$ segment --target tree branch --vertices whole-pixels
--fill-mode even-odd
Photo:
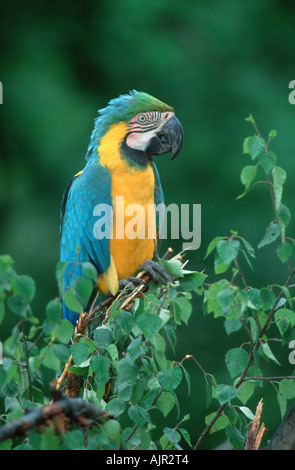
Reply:
[[[69,398],[65,397],[60,394],[61,398],[50,405],[39,408],[31,408],[22,418],[15,420],[0,427],[0,442],[23,434],[30,429],[45,423],[46,421],[54,419],[60,415],[64,415],[76,421],[80,426],[87,427],[89,424],[88,419],[96,422],[105,419],[109,419],[109,414],[105,410],[101,410],[80,398]]]
[[[267,446],[262,450],[295,450],[295,401],[291,407],[283,421],[275,433]]]

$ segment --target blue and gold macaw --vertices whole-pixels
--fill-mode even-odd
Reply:
[[[60,249],[61,261],[67,261],[68,265],[64,275],[64,289],[71,285],[72,280],[83,275],[81,263],[89,261],[97,268],[98,276],[96,288],[104,295],[108,293],[115,295],[125,280],[136,282],[135,273],[140,269],[145,269],[156,282],[160,273],[166,281],[172,280],[160,265],[153,261],[157,246],[157,233],[154,237],[134,238],[113,234],[107,237],[98,237],[94,229],[97,218],[94,210],[97,205],[104,204],[112,208],[107,224],[106,231],[110,232],[116,222],[122,215],[116,202],[119,196],[124,196],[124,207],[130,204],[140,204],[147,216],[150,207],[165,201],[157,169],[154,162],[154,156],[172,152],[172,160],[179,153],[183,140],[183,128],[175,116],[173,108],[143,92],[133,91],[110,101],[107,107],[99,111],[92,134],[86,157],[87,163],[84,169],[71,180],[65,191],[61,207]],[[63,317],[76,324],[76,315],[64,303],[63,310]],[[123,214],[123,223],[125,227],[131,216]],[[156,219],[156,211],[151,215]]]

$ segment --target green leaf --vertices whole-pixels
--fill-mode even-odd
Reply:
[[[261,347],[259,351],[261,350],[262,353],[265,357],[266,358],[271,360],[277,364],[280,365],[279,361],[276,358],[272,352],[268,344],[269,343],[262,343]]]
[[[214,313],[214,317],[224,316],[223,315],[222,309],[220,305],[220,301],[218,297],[219,292],[220,292],[227,289],[231,289],[229,281],[225,280],[226,279],[221,279],[221,280],[210,285],[210,286],[207,292],[206,290],[206,295],[205,306],[207,303],[207,313]]]
[[[232,407],[229,403],[228,405],[226,405],[223,412],[226,417],[227,417],[229,422],[228,424],[231,424],[236,425],[236,422],[237,424],[239,418],[239,414],[237,413],[237,409],[236,407]]]
[[[95,377],[96,383],[100,384],[104,384],[108,381],[110,377],[109,373],[110,363],[109,359],[106,357],[95,355],[90,360],[90,365],[93,370],[95,374]]]
[[[290,291],[289,290],[286,286],[279,286],[283,292],[288,302],[290,307],[292,308],[293,304],[293,303]]]
[[[150,340],[160,329],[161,328],[163,323],[160,317],[155,314],[145,313],[141,315],[136,320],[137,324],[147,340]]]
[[[260,291],[260,295],[262,302],[262,309],[265,311],[267,311],[271,309],[274,305],[276,301],[276,297],[270,289],[266,288],[262,288]]]
[[[175,397],[173,393],[167,392],[164,391],[159,397],[156,404],[165,417],[165,419],[175,405]]]
[[[100,326],[94,330],[93,338],[95,342],[98,346],[103,346],[105,347],[111,344],[114,339],[114,336],[112,331],[109,326],[105,325]]]
[[[229,422],[228,418],[224,415],[220,415],[222,416],[219,416],[213,425],[210,430],[210,434],[217,432],[224,429],[229,423]],[[216,412],[213,412],[211,413],[205,417],[205,424],[208,425],[216,415]]]
[[[249,166],[245,166],[242,170],[240,178],[241,178],[241,182],[245,185],[246,190],[247,190],[252,182],[255,178],[257,173],[257,167],[253,165],[247,165]]]
[[[240,431],[234,426],[230,424],[225,428],[225,433],[227,437],[227,438],[234,449],[238,450],[242,450],[243,449],[245,444],[245,440]]]
[[[183,428],[178,428],[182,435],[185,440],[190,447],[192,447],[190,436],[187,430]]]
[[[246,154],[250,154],[251,159],[254,160],[263,150],[265,146],[265,140],[262,138],[256,135],[254,136],[248,137],[244,139],[243,146],[243,153]]]
[[[254,317],[252,316],[251,316],[247,319],[250,324],[250,329],[252,341],[255,342],[257,341],[259,334],[259,329],[256,321]]]
[[[2,254],[4,255],[0,255],[0,268],[1,270],[5,270],[10,267],[14,264],[14,262],[11,256],[7,254]]]
[[[118,390],[120,398],[121,399],[125,402],[128,402],[130,399],[132,394],[133,384],[129,381],[125,381],[122,383],[118,384]]]
[[[283,168],[276,166],[274,166],[272,170],[273,184],[273,188],[276,208],[279,209],[279,208],[281,201],[283,190],[283,186],[285,182],[287,174],[285,170]]]
[[[295,314],[292,310],[285,308],[281,308],[276,311],[274,316],[276,321],[276,324],[282,336],[285,334],[289,327],[289,325],[293,328],[295,324]]]
[[[187,383],[188,389],[188,395],[190,395],[191,385],[190,375],[189,374],[183,365],[181,366]]]
[[[292,245],[286,242],[285,243],[281,243],[277,248],[277,254],[280,260],[284,263],[289,259],[292,254],[293,249]]]
[[[101,427],[103,433],[106,437],[112,441],[116,441],[119,440],[120,432],[120,425],[118,421],[113,419],[109,419],[111,420],[107,420]]]
[[[66,261],[60,261],[57,263],[56,270],[56,278],[58,286],[60,296],[62,295],[63,289],[63,278],[68,262]]]
[[[180,441],[181,437],[180,433],[174,429],[167,427],[166,426],[163,430],[164,434],[168,439],[170,442],[177,443]]]
[[[145,425],[147,423],[151,423],[151,420],[148,411],[143,408],[139,406],[130,406],[128,410],[128,414],[130,418],[131,418],[133,422],[141,426]]]
[[[273,243],[279,236],[281,232],[280,228],[278,224],[274,222],[271,222],[269,226],[267,228],[265,234],[263,238],[258,245],[258,247],[259,249],[265,246],[266,245]]]
[[[80,430],[76,429],[77,430],[72,430],[69,432],[65,433],[64,440],[65,438],[65,443],[68,448],[72,450],[79,450],[83,449],[84,445],[84,438],[83,434]]]
[[[46,307],[46,316],[52,323],[56,324],[60,322],[62,318],[62,305],[59,299],[54,299],[49,302]]]
[[[151,341],[154,346],[156,351],[164,353],[166,349],[166,344],[165,340],[161,334],[159,333],[155,335],[154,336],[151,340]]]
[[[52,349],[55,356],[60,360],[65,363],[68,362],[69,358],[69,350],[67,346],[62,344],[55,344]]]
[[[246,367],[248,363],[248,354],[244,349],[238,348],[233,348],[226,353],[225,360],[227,368],[231,377],[234,378],[240,375]]]
[[[141,349],[142,339],[140,335],[139,337],[135,338],[129,345],[127,349],[128,355],[132,361],[134,361],[140,357],[144,352],[142,348]]]
[[[207,275],[203,273],[197,272],[183,271],[183,275],[185,275],[180,279],[179,280],[180,288],[185,291],[191,291],[196,289],[201,286],[207,277]]]
[[[228,402],[232,399],[236,397],[237,393],[237,389],[233,386],[224,384],[221,384],[217,386],[216,391],[216,397],[220,403],[222,405]]]
[[[241,321],[237,319],[227,319],[229,320],[225,320],[224,325],[226,332],[228,335],[241,329],[242,325]]]
[[[134,363],[130,365],[130,359],[127,357],[123,357],[118,363],[120,373],[121,377],[120,376],[121,380],[123,380],[131,382],[134,384],[136,382],[137,376],[138,371]]]
[[[110,315],[110,321],[112,321],[119,313],[118,307],[119,305],[119,299],[115,299],[111,306]]]
[[[64,319],[60,321],[55,330],[55,336],[57,340],[64,344],[68,344],[72,337],[74,332],[74,327],[70,321]]]
[[[133,316],[130,312],[124,311],[123,311],[117,314],[114,319],[115,323],[119,325],[122,329],[126,335],[129,335],[134,325],[135,321],[134,314]]]
[[[13,444],[13,440],[11,439],[5,439],[4,441],[0,442],[0,451],[9,450],[11,450]]]
[[[84,275],[96,282],[97,282],[98,274],[96,269],[94,265],[90,262],[84,262],[82,267]]]
[[[238,253],[240,242],[237,240],[220,240],[217,244],[217,252],[221,260],[224,264],[228,264],[232,262],[236,257]]]
[[[79,313],[83,312],[83,306],[77,299],[72,288],[69,288],[65,290],[63,298],[66,306],[71,310],[75,312],[75,313]]]
[[[216,247],[217,243],[225,237],[216,236],[212,241],[211,241],[209,245],[205,256],[204,259],[206,259]]]
[[[255,121],[252,114],[250,114],[246,119],[245,117],[245,121],[248,122],[252,123],[253,125],[255,122]]]
[[[246,417],[251,420],[254,420],[255,417],[251,410],[247,407],[243,406],[240,406],[239,408]]]
[[[161,386],[166,390],[171,392],[175,390],[179,385],[181,383],[182,377],[182,372],[180,368],[175,366],[169,366],[166,371],[160,371],[158,374],[158,379]]]
[[[71,353],[73,357],[73,360],[76,366],[82,366],[82,365],[88,358],[90,353],[89,346],[84,342],[81,341],[73,343],[70,347]]]
[[[41,445],[41,450],[57,450],[61,441],[60,437],[56,436],[52,431],[50,427],[49,427],[43,432],[42,436]]]
[[[287,400],[285,396],[279,393],[277,395],[277,400],[279,405],[281,416],[281,418],[283,418],[287,410]]]
[[[124,400],[120,398],[113,398],[107,403],[106,408],[115,418],[118,418],[125,410],[126,405]]]
[[[257,257],[255,255],[255,251],[251,244],[245,239],[242,236],[241,238],[242,240],[246,249],[247,253],[253,258]]]
[[[160,259],[158,262],[166,271],[173,279],[176,278],[181,278],[183,277],[182,266],[181,262],[178,260],[173,260],[175,259],[169,260],[164,260]]]
[[[7,298],[7,305],[12,312],[22,317],[27,317],[30,312],[31,311],[30,306],[19,293],[11,296]]]
[[[279,207],[277,210],[279,221],[281,227],[287,227],[291,219],[291,214],[289,209],[282,203],[280,203]]]
[[[89,300],[93,290],[93,282],[89,278],[81,277],[80,277],[73,282],[73,287],[75,296],[79,303],[85,308],[87,307]]]
[[[187,299],[185,297],[181,296],[180,298],[179,296],[173,304],[178,306],[179,310],[179,319],[185,323],[187,325],[192,312],[192,306],[191,302]]]
[[[48,349],[47,350],[47,346],[45,346],[40,352],[40,359],[42,359],[42,364],[46,367],[48,368],[56,371],[60,369],[61,365],[60,363],[60,359],[57,358],[54,352],[52,347]]]
[[[231,313],[231,307],[232,307],[235,295],[235,291],[232,289],[226,289],[219,292],[218,291],[217,298],[221,311],[223,315],[230,315]]]
[[[21,275],[16,278],[15,284],[16,282],[17,293],[21,296],[24,301],[28,303],[32,301],[35,295],[36,289],[35,281],[29,276],[25,275]]]
[[[276,163],[277,158],[275,154],[275,153],[268,151],[263,151],[259,156],[259,160],[263,169],[267,175],[272,169]]]
[[[108,352],[110,356],[112,361],[117,361],[118,359],[119,354],[118,353],[118,349],[116,345],[115,344],[111,344],[107,346],[106,349]]]
[[[164,393],[158,383],[156,380],[157,386],[154,388],[151,387],[144,396],[143,400],[143,404],[144,408],[148,409],[152,408],[157,397],[160,397],[161,393]]]
[[[280,381],[279,386],[279,393],[284,396],[287,398],[285,399],[293,399],[295,396],[295,377],[294,375],[294,380],[290,379],[284,379]]]
[[[245,381],[240,385],[238,389],[237,396],[241,402],[245,405],[250,398],[253,394],[255,389],[255,385],[252,381],[248,380],[246,381]]]
[[[275,130],[271,130],[269,133],[269,138],[271,139],[276,137],[277,135],[277,131]]]
[[[253,308],[257,310],[260,309],[262,309],[263,303],[262,304],[261,294],[260,290],[256,288],[250,288],[247,292],[247,306],[253,309]]]

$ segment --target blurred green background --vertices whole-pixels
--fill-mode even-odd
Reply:
[[[33,305],[39,317],[43,317],[45,304],[57,295],[55,267],[59,257],[59,208],[62,194],[68,182],[85,164],[85,155],[97,110],[105,106],[108,100],[133,89],[147,92],[173,106],[184,128],[185,137],[182,152],[172,163],[167,156],[158,158],[157,162],[167,203],[198,203],[202,205],[202,243],[200,249],[188,255],[190,269],[205,270],[209,282],[216,280],[212,270],[213,258],[203,259],[209,242],[217,235],[228,235],[231,229],[236,230],[256,247],[274,215],[265,186],[259,186],[243,200],[235,199],[244,190],[240,181],[241,168],[250,162],[242,153],[242,140],[254,130],[244,119],[252,112],[262,133],[267,136],[269,129],[277,129],[278,136],[271,147],[279,156],[278,163],[288,171],[283,201],[292,211],[294,201],[292,181],[295,173],[295,107],[288,103],[288,83],[295,78],[294,16],[295,5],[292,1],[264,0],[256,1],[154,0],[62,1],[29,0],[25,2],[0,1],[0,79],[3,85],[3,103],[0,107],[1,142],[0,187],[0,250],[13,256],[17,272],[29,274],[36,280],[37,294]],[[230,347],[238,347],[245,338],[238,334],[227,337],[221,320],[203,316],[200,299],[195,297],[193,314],[188,327],[182,327],[179,332],[176,359],[181,360],[185,354],[193,354],[207,372],[213,373],[219,382],[230,383],[224,364],[224,354]],[[202,373],[191,360],[185,363],[191,375],[192,385],[190,398],[185,385],[179,390],[180,418],[188,412],[192,418],[187,426],[194,444],[204,427],[204,417],[217,407],[215,403],[205,410],[205,388]],[[247,282],[258,287],[273,283],[283,283],[287,274],[284,266],[271,255],[272,249],[264,248],[257,253],[253,272],[242,262]],[[267,383],[261,391],[264,397],[263,420],[271,435],[280,420],[275,390]],[[288,349],[274,348],[282,364],[275,374],[291,373],[288,363]],[[223,441],[223,434],[217,433],[207,438],[203,448],[212,448]],[[257,393],[248,404],[253,412],[261,396]],[[1,333],[2,340],[15,320],[12,316]],[[176,413],[165,421],[165,425],[176,425]],[[176,251],[182,247],[179,243],[173,245]],[[295,231],[291,221],[290,232]]]

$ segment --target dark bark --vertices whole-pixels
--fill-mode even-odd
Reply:
[[[99,409],[90,403],[86,402],[80,398],[70,398],[64,397],[59,400],[54,402],[50,405],[38,408],[29,409],[27,413],[21,418],[0,427],[0,441],[2,441],[23,434],[30,429],[40,425],[51,419],[53,419],[59,415],[63,415],[77,422],[82,426],[88,426],[88,419],[96,422],[102,419],[108,419],[109,417],[107,412]]]
[[[269,443],[263,450],[295,450],[295,401],[291,407],[283,421],[273,436]]]

